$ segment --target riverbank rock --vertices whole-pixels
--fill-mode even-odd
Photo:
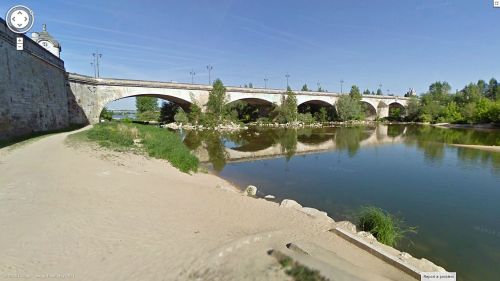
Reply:
[[[255,196],[257,193],[257,187],[253,186],[254,185],[250,185],[244,190],[244,194],[247,196]]]
[[[377,241],[376,237],[374,237],[372,233],[363,231],[361,231],[357,233],[357,235],[363,238],[370,243],[374,243],[372,242]]]
[[[352,223],[348,221],[339,221],[341,222],[337,222],[336,227],[346,230],[354,234],[356,234],[357,233],[356,226]]]
[[[300,204],[293,200],[289,199],[285,199],[280,203],[280,207],[296,209],[300,209],[303,207]]]
[[[277,198],[273,195],[267,195],[263,197],[266,199],[273,199]]]
[[[323,211],[320,211],[314,208],[306,207],[304,207],[300,209],[300,211],[310,216],[315,217],[327,217],[327,213]]]

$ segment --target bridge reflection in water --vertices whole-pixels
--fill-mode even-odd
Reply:
[[[221,133],[204,131],[199,132],[191,131],[184,135],[184,142],[202,162],[212,163],[215,170],[221,171],[226,163],[252,161],[260,159],[266,159],[284,157],[288,160],[295,155],[302,155],[337,150],[347,150],[350,155],[354,155],[360,147],[402,143],[407,128],[399,126],[394,130],[385,125],[373,126],[342,127],[330,128],[273,129],[263,128],[252,128],[246,131]]]
[[[430,126],[408,125],[380,125],[376,126],[366,126],[323,128],[286,129],[280,128],[253,128],[244,131],[219,133],[212,131],[197,131],[182,132],[184,142],[202,162],[211,163],[215,171],[222,171],[226,163],[245,162],[263,159],[284,158],[288,161],[294,156],[334,151],[346,151],[350,157],[355,156],[359,149],[363,147],[402,144],[406,146],[413,146],[422,151],[426,160],[431,161],[438,161],[444,158],[446,149],[455,151],[460,162],[467,165],[474,163],[493,169],[494,173],[500,173],[500,153],[494,153],[473,149],[449,146],[449,144],[465,144],[500,145],[500,131],[489,132],[474,130],[442,129]]]

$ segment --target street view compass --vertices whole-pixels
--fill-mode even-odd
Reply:
[[[34,23],[34,16],[32,10],[25,6],[21,5],[18,5],[11,8],[7,13],[5,18],[7,23],[8,28],[13,32],[19,34],[23,34],[29,31],[32,27]],[[21,37],[17,37],[16,44],[17,42],[17,50],[23,50],[23,37],[19,36]]]

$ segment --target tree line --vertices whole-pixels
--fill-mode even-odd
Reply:
[[[450,85],[446,82],[439,81],[430,85],[428,91],[419,98],[412,97],[408,104],[406,120],[410,121],[414,121],[436,123],[446,122],[453,123],[500,123],[500,86],[496,79],[492,78],[487,84],[484,80],[480,80],[476,83],[470,83],[461,90],[452,93]]]

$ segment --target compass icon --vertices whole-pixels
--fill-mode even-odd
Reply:
[[[9,29],[15,33],[23,34],[30,30],[34,23],[34,16],[32,10],[25,6],[19,5],[13,7],[7,12],[6,17],[7,25]]]

